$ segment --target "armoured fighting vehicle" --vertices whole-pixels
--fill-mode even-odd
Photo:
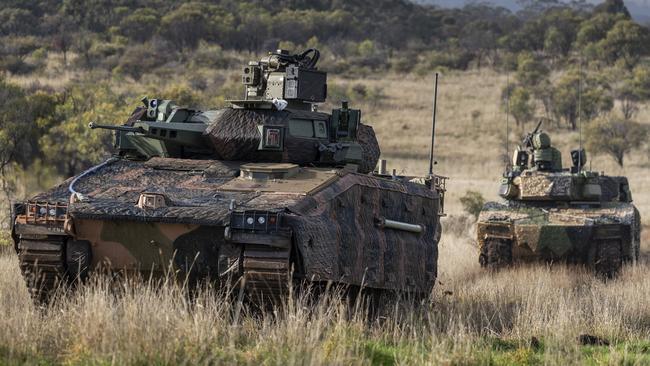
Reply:
[[[34,295],[45,299],[59,283],[84,279],[98,269],[154,275],[171,271],[187,278],[242,285],[248,293],[271,297],[283,294],[290,281],[332,282],[375,289],[427,293],[433,288],[437,272],[437,246],[445,180],[432,174],[420,179],[375,171],[380,151],[373,129],[361,122],[361,111],[350,108],[346,102],[329,113],[317,112],[317,104],[325,101],[327,92],[326,73],[316,68],[319,52],[312,49],[296,56],[280,50],[242,68],[243,98],[231,101],[230,108],[201,111],[175,105],[173,101],[145,97],[123,126],[92,124],[88,127],[115,130],[115,153],[112,158],[27,201],[13,204],[13,237],[26,283]]]
[[[498,194],[506,201],[486,203],[480,214],[477,227],[478,242],[480,250],[479,262],[482,266],[496,268],[513,263],[538,260],[557,261],[587,265],[603,276],[612,277],[619,271],[623,263],[636,260],[639,256],[640,234],[640,214],[633,204],[627,177],[610,176],[583,169],[587,159],[584,149],[571,151],[572,167],[563,169],[560,151],[552,146],[549,135],[539,131],[540,123],[535,130],[524,138],[523,144],[514,151],[512,164],[506,171]]]

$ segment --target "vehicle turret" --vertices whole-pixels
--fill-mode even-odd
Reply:
[[[562,159],[560,151],[552,146],[550,136],[546,133],[539,130],[541,123],[533,131],[525,136],[521,145],[516,148],[512,160],[512,167],[505,172],[499,192],[500,196],[510,201],[534,201],[549,202],[553,201],[583,203],[589,202],[596,204],[605,201],[618,201],[629,202],[629,190],[627,180],[621,177],[610,177],[591,171],[583,170],[586,160],[586,153],[583,149],[571,151],[571,159],[572,165],[569,169],[562,166]]]
[[[226,108],[202,110],[183,107],[167,99],[143,98],[141,104],[121,126],[91,122],[88,127],[115,132],[117,155],[31,198],[12,205],[12,234],[20,268],[35,299],[47,301],[61,284],[83,284],[83,280],[99,273],[138,274],[153,281],[177,278],[185,285],[206,284],[227,291],[233,290],[251,302],[285,302],[296,283],[319,287],[330,282],[356,291],[395,292],[428,297],[437,279],[438,243],[442,235],[440,219],[444,214],[445,178],[433,174],[433,145],[435,129],[435,101],[429,174],[422,178],[387,173],[385,161],[374,174],[380,151],[373,129],[361,122],[361,112],[344,101],[327,114],[317,110],[317,104],[326,100],[326,74],[316,69],[319,53],[315,49],[294,55],[281,50],[242,67],[243,96]]]
[[[346,101],[342,101],[340,108],[333,109],[330,113],[317,112],[317,104],[325,101],[327,93],[326,73],[315,68],[319,58],[318,50],[310,49],[300,54],[292,55],[281,49],[259,60],[243,66],[242,81],[244,88],[244,98],[232,100],[230,108],[202,111],[177,106],[172,100],[142,98],[143,106],[137,108],[123,126],[111,126],[92,123],[90,128],[102,128],[116,131],[116,146],[119,155],[137,159],[148,159],[152,157],[202,159],[216,159],[234,161],[291,163],[306,165],[342,166],[348,164],[356,164],[360,172],[367,173],[373,170],[379,158],[379,147],[372,128],[361,123],[361,111],[350,107]]]

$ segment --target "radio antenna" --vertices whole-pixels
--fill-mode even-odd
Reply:
[[[437,104],[438,82],[439,74],[437,71],[435,74],[434,86],[433,109],[432,125],[431,140],[430,154],[429,161],[429,174],[428,172],[429,177],[433,176],[434,155],[435,137],[436,114],[437,108]]]
[[[580,54],[579,63],[579,70],[578,93],[578,112],[577,119],[578,117],[579,137],[579,141],[578,164],[578,172],[582,171],[582,157],[583,153],[582,132],[582,119],[581,117],[582,91],[583,65],[582,66],[583,61],[582,54]]]
[[[510,95],[511,89],[510,91],[509,76],[509,71],[507,71],[506,78],[506,84],[507,82],[506,89],[506,133],[505,137],[506,157],[506,170],[508,171],[510,170],[509,149],[509,123],[510,105],[509,103],[510,99]]]

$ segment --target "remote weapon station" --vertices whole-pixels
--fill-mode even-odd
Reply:
[[[296,56],[281,50],[242,67],[243,98],[231,101],[230,108],[202,111],[178,106],[172,101],[145,97],[125,123],[119,126],[91,123],[89,128],[114,130],[116,154],[112,158],[27,201],[14,204],[12,234],[26,283],[36,298],[45,299],[58,284],[82,280],[99,268],[152,275],[170,271],[191,279],[213,281],[222,285],[240,285],[251,295],[269,297],[283,295],[291,281],[331,282],[374,289],[429,293],[437,276],[437,246],[445,179],[432,174],[421,179],[375,172],[380,152],[372,127],[361,123],[361,112],[344,103],[329,113],[317,112],[317,104],[325,101],[327,93],[326,73],[316,68],[320,52],[312,49]]]
[[[512,163],[506,170],[499,192],[504,202],[490,202],[485,205],[479,217],[477,232],[480,251],[479,261],[482,266],[496,268],[514,263],[534,260],[561,261],[590,266],[597,273],[606,277],[612,277],[619,271],[623,263],[639,259],[640,223],[639,212],[632,203],[632,198],[627,178],[608,176],[583,169],[587,159],[584,149],[571,151],[571,168],[563,168],[560,151],[551,145],[551,139],[547,133],[540,131],[541,121],[532,133],[527,134],[522,143],[514,152]]]

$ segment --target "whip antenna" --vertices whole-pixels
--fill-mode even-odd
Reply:
[[[510,91],[509,76],[509,72],[508,70],[506,77],[507,78],[506,83],[507,83],[506,88],[506,133],[505,137],[506,157],[506,170],[509,170],[510,166],[509,151],[509,123],[510,105],[509,103],[510,99],[510,95],[511,89]]]
[[[582,104],[582,88],[583,66],[582,64],[583,62],[582,54],[581,53],[579,63],[579,70],[578,93],[578,116],[577,114],[579,129],[579,142],[578,165],[578,172],[582,171],[582,157],[583,153],[582,132],[581,104]]]
[[[434,88],[433,107],[432,129],[431,138],[431,144],[429,162],[429,177],[433,176],[434,154],[435,133],[436,117],[437,104],[438,82],[439,74],[437,71],[435,74]]]

